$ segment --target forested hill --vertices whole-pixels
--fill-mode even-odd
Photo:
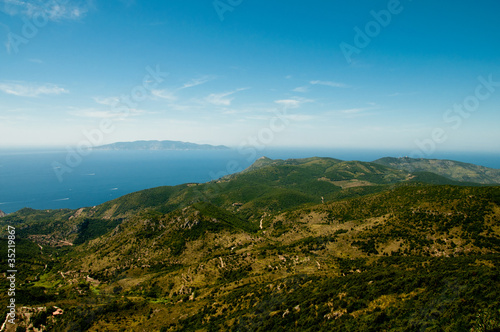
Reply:
[[[399,158],[386,157],[373,161],[375,163],[411,172],[431,172],[453,180],[467,182],[472,182],[484,184],[500,184],[500,170],[472,164],[449,160],[431,159],[415,159],[407,157]]]

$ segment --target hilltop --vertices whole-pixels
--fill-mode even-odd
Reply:
[[[461,182],[430,172],[413,172],[375,163],[322,158],[275,160],[263,157],[245,170],[207,183],[160,187],[133,193],[97,206],[70,210],[41,210],[24,209],[0,219],[3,238],[0,242],[6,253],[6,225],[16,226],[18,288],[16,299],[19,306],[47,308],[19,321],[22,326],[32,325],[55,331],[77,330],[176,331],[308,331],[455,330],[469,330],[485,324],[499,328],[500,264],[500,187]],[[63,309],[63,316],[53,316],[54,306]],[[6,302],[7,290],[2,288],[0,297]]]
[[[207,144],[198,144],[186,142],[178,141],[173,141],[167,140],[161,141],[153,140],[147,141],[139,140],[141,141],[125,142],[118,142],[110,144],[94,147],[94,149],[101,150],[225,150],[229,149],[228,147],[221,145],[216,146]]]

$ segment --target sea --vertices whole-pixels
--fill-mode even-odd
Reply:
[[[398,157],[405,156],[405,151],[336,149],[316,149],[267,148],[260,150],[256,149],[202,150],[145,151],[106,151],[100,150],[80,152],[69,149],[0,149],[0,209],[6,213],[11,213],[26,207],[37,209],[75,209],[81,207],[94,206],[136,191],[159,186],[169,186],[187,183],[202,183],[217,179],[225,175],[243,170],[249,166],[257,159],[264,156],[274,159],[305,158],[310,157],[329,157],[346,160],[372,161],[385,156]],[[450,159],[500,169],[500,158],[499,154],[438,152],[428,158],[439,159]]]

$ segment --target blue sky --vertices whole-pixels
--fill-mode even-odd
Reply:
[[[106,143],[144,139],[177,140],[234,146],[253,144],[280,146],[419,150],[428,155],[435,151],[471,151],[500,152],[500,30],[498,1],[330,1],[190,0],[176,1],[92,0],[31,0],[0,0],[0,147],[84,145],[90,141]],[[130,104],[123,103],[126,97],[133,100]]]

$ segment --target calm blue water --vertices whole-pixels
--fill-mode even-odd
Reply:
[[[248,152],[240,153],[236,150],[220,151],[95,151],[79,160],[70,160],[69,167],[66,159],[68,155],[68,151],[0,151],[0,210],[9,213],[25,207],[40,209],[73,208],[96,205],[135,191],[165,185],[175,185],[190,182],[206,182],[248,167],[255,159],[264,155],[274,159],[302,158],[315,156],[330,157],[346,160],[372,161],[385,156],[404,156],[404,152],[392,151],[321,149],[268,149],[252,154]],[[435,153],[431,158],[441,158],[473,163],[494,168],[500,168],[500,159],[497,155],[471,154]]]

